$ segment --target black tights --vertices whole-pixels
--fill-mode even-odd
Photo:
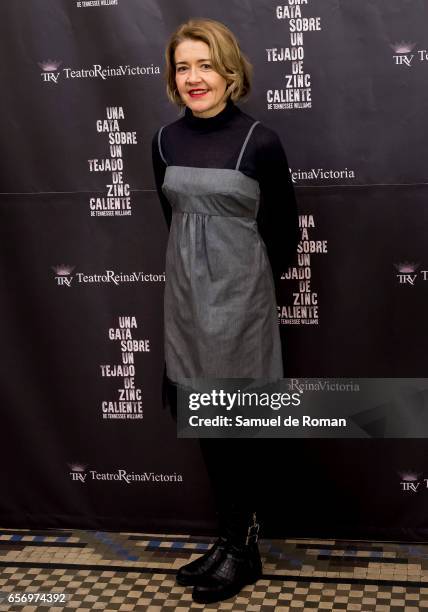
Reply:
[[[259,440],[249,439],[224,439],[200,438],[199,443],[204,461],[214,493],[217,506],[219,511],[232,507],[243,512],[252,512],[256,510],[259,504],[258,493],[260,481],[260,472],[257,455],[255,449]]]

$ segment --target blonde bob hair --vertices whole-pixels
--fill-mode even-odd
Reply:
[[[175,59],[175,50],[180,43],[188,39],[201,41],[207,44],[210,50],[213,67],[227,82],[225,94],[225,99],[230,98],[235,101],[247,96],[251,88],[252,66],[241,50],[236,37],[223,23],[210,19],[191,19],[185,23],[181,24],[171,36],[165,49],[167,92],[168,98],[175,104],[181,107],[185,106],[177,89],[175,77],[176,72]]]

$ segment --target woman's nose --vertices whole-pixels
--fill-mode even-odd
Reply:
[[[202,79],[200,79],[199,71],[197,67],[191,67],[189,70],[188,79],[189,81],[194,82],[198,82]]]

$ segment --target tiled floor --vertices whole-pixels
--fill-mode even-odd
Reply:
[[[184,536],[83,531],[35,531],[3,529],[0,533],[0,609],[26,612],[50,609],[55,612],[74,610],[170,611],[195,609],[285,612],[291,610],[349,610],[390,612],[428,609],[428,544],[371,543],[359,541],[309,540],[260,540],[260,548],[264,563],[264,577],[254,585],[247,587],[237,596],[225,602],[204,606],[191,601],[191,588],[176,586],[174,576],[177,568],[204,551],[210,544],[210,538]],[[17,600],[25,592],[39,595],[39,602],[11,602],[7,600],[13,595]],[[66,594],[67,602],[54,603],[55,594]],[[41,601],[42,594],[46,594],[45,601]]]

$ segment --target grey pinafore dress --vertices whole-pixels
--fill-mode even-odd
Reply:
[[[160,156],[167,166],[162,189],[172,208],[172,218],[166,256],[166,282],[164,300],[165,357],[167,376],[172,382],[185,384],[188,378],[254,378],[277,379],[283,376],[281,347],[274,285],[265,245],[259,233],[256,220],[260,196],[259,182],[239,171],[245,149],[258,120],[251,127],[243,143],[235,169],[204,168],[169,165],[162,152],[161,137],[163,127],[159,130],[158,143]]]

